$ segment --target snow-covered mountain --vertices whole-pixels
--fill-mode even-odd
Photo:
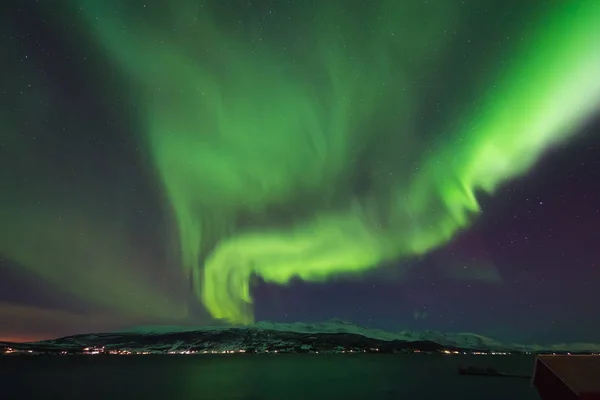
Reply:
[[[435,331],[413,331],[405,330],[398,332],[392,332],[364,327],[339,319],[334,319],[329,321],[317,323],[279,323],[264,321],[246,326],[238,326],[188,327],[159,326],[151,327],[140,327],[125,331],[139,333],[158,333],[200,331],[210,331],[235,328],[246,329],[256,329],[270,331],[304,333],[354,334],[382,341],[428,341],[437,343],[443,346],[471,349],[482,349],[529,352],[555,351],[560,352],[600,352],[600,344],[586,343],[531,344],[505,343],[478,334],[465,332],[459,333],[446,333]]]
[[[117,332],[78,335],[34,343],[18,344],[0,343],[0,351],[2,347],[24,351],[60,353],[96,352],[157,353],[218,353],[241,352],[371,352],[394,353],[401,352],[476,351],[517,352],[600,352],[600,345],[583,343],[544,345],[525,345],[510,343],[502,343],[490,338],[470,333],[445,333],[430,331],[417,332],[403,331],[394,333],[360,326],[340,320],[334,320],[317,324],[260,322],[249,326],[182,327],[166,326],[143,327]]]

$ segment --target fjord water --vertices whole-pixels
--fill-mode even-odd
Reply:
[[[514,378],[459,376],[456,369],[460,364],[491,367],[503,372],[529,375],[534,361],[533,356],[477,356],[348,354],[332,355],[305,354],[301,355],[271,354],[267,355],[153,356],[21,356],[0,358],[0,380],[3,399],[132,399],[323,399],[492,399],[540,399],[528,379]]]

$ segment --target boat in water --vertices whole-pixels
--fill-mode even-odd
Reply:
[[[466,367],[459,367],[458,369],[459,375],[485,376],[490,377],[501,377],[524,378],[531,378],[531,376],[522,375],[514,374],[509,374],[500,372],[493,368],[484,368],[472,366],[468,366]]]

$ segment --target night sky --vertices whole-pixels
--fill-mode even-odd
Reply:
[[[596,1],[448,0],[312,1],[88,0],[54,1],[12,0],[4,3],[0,22],[0,340],[27,340],[144,325],[201,325],[258,321],[309,322],[339,318],[375,328],[474,332],[503,340],[526,342],[598,341],[600,326],[600,4]]]

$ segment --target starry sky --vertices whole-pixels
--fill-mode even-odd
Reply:
[[[159,1],[76,0],[47,2],[10,0],[0,18],[0,340],[27,340],[153,324],[186,325],[244,324],[259,320],[312,322],[337,317],[374,328],[476,332],[502,340],[529,342],[594,341],[600,331],[600,249],[597,238],[600,210],[600,5],[594,0],[576,2],[503,0],[253,1],[182,0],[166,3]]]

